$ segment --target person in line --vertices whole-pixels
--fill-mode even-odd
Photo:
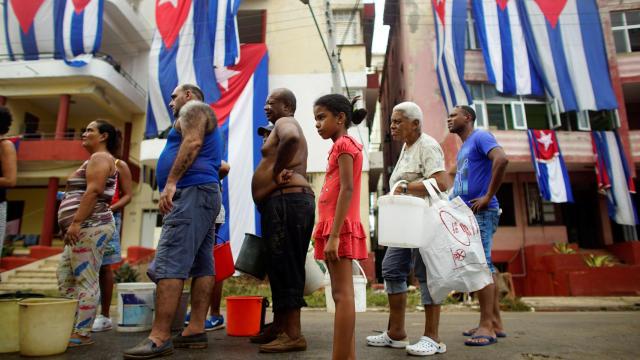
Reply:
[[[99,274],[99,279],[101,303],[101,312],[96,318],[92,326],[92,332],[99,332],[111,330],[113,326],[110,314],[110,307],[112,298],[114,283],[114,276],[110,265],[122,262],[120,238],[122,218],[122,213],[125,206],[131,201],[133,184],[131,172],[126,162],[119,159],[121,156],[121,147],[116,152],[111,154],[116,158],[115,162],[117,170],[116,185],[110,208],[113,214],[116,226],[115,231],[104,252]],[[121,144],[121,132],[117,130],[117,136]]]
[[[363,109],[353,110],[357,98],[351,101],[341,94],[329,94],[317,99],[314,105],[314,115],[318,134],[324,139],[331,139],[333,144],[329,153],[327,171],[318,204],[319,218],[313,234],[315,259],[325,260],[330,275],[332,295],[336,306],[334,321],[333,348],[332,359],[355,359],[355,306],[352,269],[352,261],[367,259],[366,233],[360,220],[360,193],[363,156],[362,151],[363,146],[348,134],[348,128],[353,124],[357,125],[365,119],[367,112]]]
[[[66,190],[58,211],[58,220],[65,245],[61,261],[57,269],[58,286],[62,296],[79,300],[73,334],[69,342],[70,347],[93,344],[90,333],[99,300],[99,285],[98,280],[104,252],[115,231],[115,223],[110,205],[115,192],[117,171],[114,157],[110,154],[115,152],[119,145],[115,127],[105,120],[96,120],[89,124],[82,136],[82,145],[91,155],[67,180]]]
[[[223,329],[225,327],[224,316],[221,314],[220,309],[224,280],[218,280],[214,283],[211,295],[209,311],[209,315],[205,320],[205,331],[211,331]],[[219,239],[223,244],[225,240],[219,237],[220,229],[225,222],[225,209],[222,203],[222,181],[228,174],[230,170],[230,166],[226,161],[222,160],[218,173],[220,181],[219,185],[221,190],[220,193],[220,201],[221,205],[220,210],[215,220],[214,237],[216,246],[218,244]],[[190,312],[186,314],[185,325],[189,324],[191,314]]]
[[[387,331],[379,335],[367,336],[366,341],[369,346],[389,347],[406,349],[408,354],[419,356],[427,356],[446,352],[446,346],[441,340],[438,332],[441,306],[434,303],[427,286],[426,268],[417,249],[411,249],[388,247],[382,263],[382,273],[389,302],[390,311]],[[425,197],[428,193],[422,181],[431,178],[435,179],[440,190],[448,189],[450,181],[445,170],[444,154],[441,147],[435,139],[422,132],[423,112],[415,102],[403,102],[393,108],[390,127],[392,138],[405,142],[389,182],[391,189],[398,182],[405,181],[395,188],[395,193],[421,197]],[[419,282],[421,294],[421,301],[424,306],[425,316],[425,325],[423,335],[417,343],[410,345],[405,330],[405,317],[407,297],[407,280],[412,268]]]
[[[303,295],[305,280],[305,260],[314,225],[315,209],[314,194],[306,178],[306,171],[308,152],[307,143],[301,127],[294,117],[296,106],[296,98],[289,89],[275,89],[268,98],[264,108],[268,120],[275,125],[262,148],[262,158],[252,178],[252,196],[261,214],[262,238],[268,243],[266,261],[273,302],[274,322],[261,335],[251,338],[252,342],[261,344],[259,348],[260,352],[274,353],[306,350],[307,346],[306,340],[301,332],[300,317],[300,309],[306,305]]]
[[[8,108],[0,105],[0,254],[2,253],[4,238],[5,238],[7,217],[7,206],[6,189],[16,186],[17,176],[17,158],[15,146],[11,141],[3,138],[9,131],[12,121],[12,116]]]
[[[460,196],[474,212],[479,226],[482,243],[488,266],[493,276],[493,283],[477,292],[480,305],[480,321],[478,327],[465,331],[463,335],[472,337],[464,343],[469,346],[484,346],[493,344],[497,342],[497,337],[506,337],[499,309],[499,290],[496,285],[497,281],[496,270],[491,261],[491,251],[493,240],[493,236],[498,227],[500,212],[499,204],[495,195],[501,186],[508,163],[505,152],[490,132],[473,128],[476,117],[474,109],[468,106],[457,106],[451,112],[447,120],[449,131],[459,136],[463,142],[457,156],[457,165],[448,172],[454,180],[453,192],[452,197]]]
[[[171,96],[170,106],[176,119],[169,133],[166,145],[158,160],[157,174],[158,184],[161,191],[159,209],[164,216],[161,234],[150,275],[157,282],[155,316],[149,336],[134,347],[124,351],[124,359],[150,358],[172,354],[175,348],[208,348],[208,341],[204,326],[215,275],[213,256],[214,232],[214,220],[220,209],[219,183],[218,172],[221,164],[220,135],[215,114],[209,105],[203,102],[204,94],[196,85],[184,84],[176,87]],[[191,286],[191,316],[189,325],[171,339],[170,328],[178,306],[185,280],[191,276],[193,280]]]

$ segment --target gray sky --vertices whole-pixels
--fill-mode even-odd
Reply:
[[[373,40],[372,51],[374,53],[385,53],[386,49],[388,34],[389,30],[389,26],[383,25],[383,17],[385,0],[374,0],[375,4],[376,17],[375,20]],[[368,3],[373,1],[369,0]]]

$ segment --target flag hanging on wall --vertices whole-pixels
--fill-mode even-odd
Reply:
[[[537,70],[542,75],[547,90],[558,100],[561,112],[583,110],[610,110],[618,107],[612,87],[599,11],[595,0],[520,0],[518,6],[528,48]]]
[[[62,21],[62,39],[64,58],[68,65],[75,66],[84,66],[90,61],[94,54],[98,52],[100,48],[102,36],[102,24],[104,4],[104,0],[66,0],[66,4]]]
[[[598,182],[599,190],[606,195],[607,199],[609,216],[618,224],[632,226],[638,224],[638,218],[631,194],[635,192],[635,187],[627,162],[620,137],[617,132],[607,131],[592,131],[592,145],[594,154],[596,157],[596,165],[595,169]]]
[[[260,217],[252,198],[251,179],[261,158],[262,137],[257,134],[257,129],[261,126],[268,124],[263,108],[268,95],[268,54],[265,44],[246,44],[241,46],[241,60],[237,65],[230,67],[218,78],[222,94],[219,100],[212,105],[226,144],[223,159],[229,163],[231,167],[229,174],[223,181],[223,204],[225,208],[225,223],[219,232],[222,239],[231,240],[232,253],[236,259],[243,242],[245,233],[260,234]]]
[[[573,202],[573,196],[567,170],[557,138],[556,134],[554,130],[538,130],[528,129],[528,135],[529,145],[531,153],[532,161],[535,170],[538,186],[540,191],[540,195],[544,200],[557,203]]]
[[[170,126],[175,119],[169,106],[171,94],[178,85],[188,83],[196,85],[202,90],[205,96],[205,102],[212,103],[220,97],[220,92],[217,86],[213,65],[213,48],[209,30],[207,16],[208,0],[156,0],[156,12],[155,17],[157,30],[155,32],[149,56],[149,75],[147,118],[145,136],[153,137]]]
[[[237,15],[241,0],[210,0],[209,5],[209,26],[211,38],[214,42],[214,65],[217,67],[231,66],[237,64],[240,58],[240,46],[237,21]]]
[[[470,105],[473,99],[464,80],[464,73],[467,0],[432,0],[436,37],[436,56],[435,63],[439,86],[447,112],[457,105]]]
[[[3,0],[5,39],[8,53],[10,60],[37,60],[44,56],[59,58],[63,55],[54,51],[62,48],[60,32],[61,18],[64,10],[65,0]]]
[[[472,0],[473,12],[475,23],[475,27],[483,54],[487,75],[489,82],[495,85],[498,92],[508,95],[544,95],[544,85],[530,58],[521,24],[516,2],[515,0]]]

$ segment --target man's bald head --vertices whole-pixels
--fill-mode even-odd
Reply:
[[[289,109],[291,113],[290,115],[294,115],[296,110],[296,98],[292,91],[286,88],[279,88],[272,91],[271,96],[283,102],[285,106]]]

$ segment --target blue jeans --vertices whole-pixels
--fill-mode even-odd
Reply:
[[[493,237],[498,227],[500,215],[500,209],[488,209],[476,213],[475,216],[479,226],[482,243],[487,263],[491,273],[495,273],[496,271],[491,259],[491,252],[493,241]]]
[[[421,296],[422,304],[427,305],[435,304],[434,303],[427,287],[426,268],[419,253],[418,249],[399,248],[389,247],[386,252],[382,264],[382,274],[385,285],[385,289],[388,294],[396,294],[408,292],[407,285],[407,279],[412,268],[414,269],[414,273],[420,284]]]
[[[212,257],[214,241],[214,220],[220,209],[220,200],[218,183],[204,185],[196,185],[178,189],[173,197],[173,207],[169,213],[164,216],[161,234],[154,261],[150,267],[148,273],[153,281],[157,281],[168,278],[173,279],[185,279],[192,277],[215,276],[213,255]]]
[[[113,215],[115,223],[115,230],[105,249],[103,256],[102,264],[103,266],[117,263],[122,260],[121,255],[120,235],[122,216],[120,211],[115,211]]]

